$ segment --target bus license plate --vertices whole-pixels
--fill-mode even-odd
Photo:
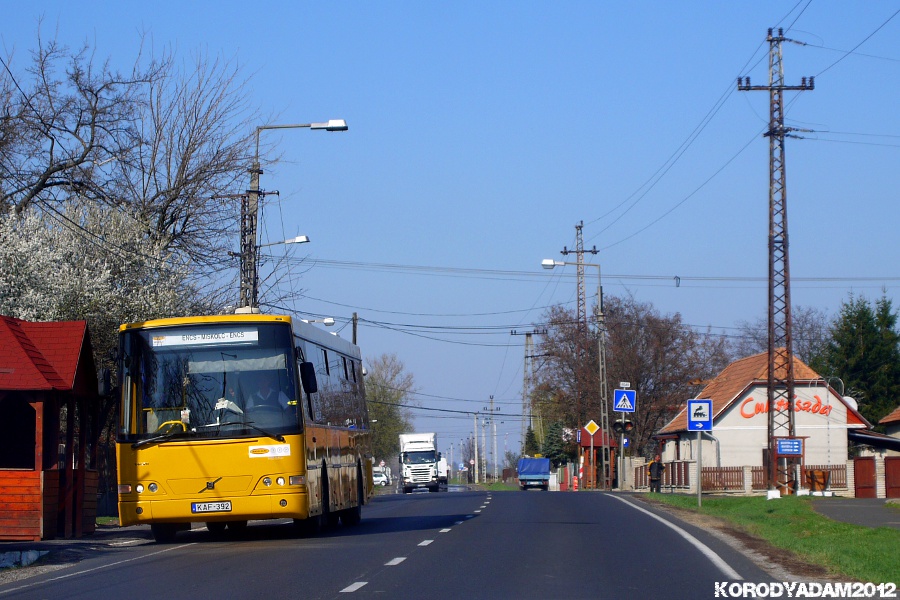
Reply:
[[[232,509],[232,505],[231,501],[220,501],[216,502],[191,503],[191,507],[192,513],[230,512]]]

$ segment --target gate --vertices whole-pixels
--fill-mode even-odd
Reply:
[[[876,488],[875,461],[874,457],[859,457],[854,458],[855,488],[855,497],[860,498],[876,498]]]
[[[885,457],[884,461],[885,467],[885,476],[886,498],[900,498],[900,456],[894,456],[890,457]]]

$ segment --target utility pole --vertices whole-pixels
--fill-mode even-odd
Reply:
[[[600,265],[596,264],[598,271],[597,304],[598,366],[600,406],[601,448],[600,470],[603,490],[609,488],[609,466],[611,458],[609,439],[608,395],[607,372],[605,361],[605,322],[603,310],[601,277],[600,272]],[[586,296],[584,280],[584,252],[595,255],[599,252],[594,245],[591,250],[584,251],[582,233],[583,221],[576,225],[576,250],[570,251],[565,246],[561,254],[566,255],[574,252],[577,258],[576,263],[578,271],[578,309],[579,329],[582,333],[582,341],[587,333]],[[585,422],[585,416],[582,412],[580,398],[580,391],[576,389],[576,403],[577,427],[582,428]],[[581,354],[584,355],[585,349],[581,348]]]
[[[474,452],[474,483],[479,484],[479,465],[478,442],[478,429],[477,425],[478,413],[473,413],[473,430]]]
[[[533,335],[547,335],[547,329],[536,330],[536,329],[530,332],[520,332],[513,330],[509,333],[512,335],[525,335],[525,349],[523,371],[522,406],[521,437],[522,455],[524,455],[525,443],[527,428],[530,427],[534,430],[532,421],[533,407],[530,397],[530,393],[533,389],[534,385],[534,357],[535,359],[534,348]]]
[[[765,86],[751,86],[749,77],[738,78],[738,91],[768,91],[770,95],[770,118],[768,130],[764,135],[769,138],[770,159],[769,218],[768,351],[767,409],[768,421],[768,457],[767,480],[770,492],[783,487],[796,486],[796,464],[799,457],[780,461],[777,452],[777,438],[795,436],[794,412],[792,405],[794,397],[794,363],[793,359],[789,256],[785,162],[785,138],[795,129],[784,126],[783,91],[808,91],[814,89],[814,77],[802,77],[800,86],[786,86],[784,82],[781,43],[790,40],[783,35],[783,29],[779,28],[776,35],[771,27],[766,38],[769,43],[769,84]]]
[[[493,477],[494,482],[496,482],[498,473],[497,468],[498,462],[497,447],[496,424],[493,412],[493,395],[491,395],[491,406],[492,412],[491,417],[492,439]]]
[[[487,420],[483,415],[482,420],[482,455],[482,473],[484,482],[487,483],[487,454],[486,431],[486,426]]]

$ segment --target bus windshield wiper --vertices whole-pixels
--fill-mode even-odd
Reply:
[[[247,421],[228,421],[230,422],[214,423],[198,426],[198,428],[206,428],[238,425],[247,427],[275,440],[283,443],[286,439],[280,434],[276,434],[268,431],[253,424],[253,422]]]
[[[174,431],[168,433],[135,442],[131,445],[132,449],[136,449],[151,444],[165,441],[179,435],[183,435],[187,433],[186,431]]]

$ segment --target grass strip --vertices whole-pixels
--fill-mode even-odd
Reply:
[[[769,500],[764,497],[704,497],[698,509],[696,497],[668,494],[653,494],[651,498],[677,507],[726,520],[749,534],[766,541],[777,547],[793,552],[806,562],[823,566],[836,575],[873,583],[897,583],[900,578],[900,530],[887,527],[872,528],[834,521],[814,511],[809,497],[786,496],[776,500]]]

